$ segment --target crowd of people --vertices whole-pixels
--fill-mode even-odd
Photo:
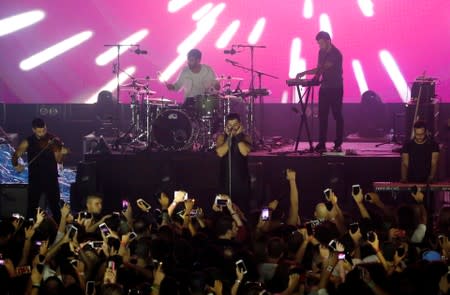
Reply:
[[[281,208],[275,198],[257,213],[244,213],[228,195],[218,195],[209,208],[200,208],[186,191],[175,191],[172,195],[165,192],[157,192],[154,199],[122,200],[122,212],[102,212],[102,195],[89,195],[82,212],[72,212],[69,204],[60,202],[59,220],[40,208],[35,208],[35,216],[30,219],[15,215],[0,222],[0,250],[1,256],[0,275],[1,293],[10,294],[286,294],[447,294],[449,287],[447,261],[449,250],[450,208],[442,208],[435,226],[428,224],[428,213],[424,203],[424,193],[419,189],[399,204],[385,204],[377,193],[365,193],[360,188],[352,190],[355,208],[340,208],[338,196],[330,189],[322,202],[317,203],[313,220],[305,220],[301,214],[301,194],[297,188],[295,170],[286,169],[286,185],[289,189],[289,208]]]

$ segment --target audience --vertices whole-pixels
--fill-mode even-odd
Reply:
[[[352,215],[352,208],[341,208],[338,195],[329,190],[325,201],[317,204],[312,221],[300,216],[302,201],[296,183],[295,171],[288,169],[286,173],[286,186],[289,190],[289,208],[281,208],[278,200],[272,200],[263,208],[265,213],[256,217],[240,210],[229,196],[220,195],[210,208],[202,208],[184,191],[176,191],[172,200],[166,192],[156,192],[157,208],[151,208],[146,200],[136,196],[137,202],[124,199],[122,212],[102,212],[102,197],[98,195],[87,196],[85,211],[72,212],[69,204],[62,204],[59,225],[42,208],[36,208],[35,218],[27,220],[17,215],[0,221],[0,285],[3,294],[181,294],[214,294],[219,295],[288,294],[409,294],[448,294],[450,277],[447,262],[450,252],[449,229],[449,208],[441,208],[435,226],[428,225],[428,212],[423,204],[424,194],[419,190],[411,194],[408,204],[399,203],[394,207],[385,205],[378,194],[352,190],[352,195],[357,211]]]

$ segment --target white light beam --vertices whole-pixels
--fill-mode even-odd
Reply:
[[[379,53],[379,57],[389,76],[393,82],[396,89],[400,97],[404,102],[408,102],[410,90],[405,79],[402,74],[400,69],[394,58],[388,50],[381,50]]]
[[[5,18],[0,20],[0,37],[14,32],[24,28],[32,25],[42,20],[45,16],[45,12],[38,10],[34,10],[32,11],[26,12]]]

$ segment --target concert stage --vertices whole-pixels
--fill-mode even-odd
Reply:
[[[287,168],[295,169],[297,173],[297,182],[300,194],[300,210],[304,217],[310,215],[315,204],[323,199],[323,188],[331,187],[340,198],[340,202],[345,209],[353,205],[350,189],[352,184],[360,184],[364,191],[371,190],[373,181],[398,181],[400,174],[400,155],[391,151],[398,145],[388,144],[377,148],[375,143],[346,143],[342,144],[347,155],[321,155],[313,153],[293,153],[293,145],[286,146],[270,151],[260,151],[252,153],[249,157],[249,165],[252,177],[253,196],[251,203],[254,208],[273,198],[280,198],[282,207],[288,203],[288,185],[283,171]],[[122,198],[134,200],[139,197],[145,197],[155,206],[154,192],[162,188],[170,191],[179,188],[187,190],[190,196],[194,197],[201,206],[207,206],[214,198],[218,184],[219,159],[214,152],[199,152],[180,151],[176,152],[141,152],[136,154],[84,155],[87,163],[96,162],[89,167],[96,173],[96,189],[105,195],[104,204],[106,209],[118,209]],[[301,142],[298,150],[307,149],[307,143]],[[80,170],[79,174],[88,173]]]

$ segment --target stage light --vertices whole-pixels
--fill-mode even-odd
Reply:
[[[300,57],[301,55],[301,39],[299,38],[294,38],[291,44],[290,57],[289,78],[295,78],[297,73],[304,71],[305,71],[306,67],[306,60]]]
[[[368,90],[368,87],[362,67],[362,66],[359,60],[354,59],[353,61],[352,59],[352,65],[355,76],[359,89],[360,93],[362,94]]]
[[[404,77],[397,63],[391,53],[387,50],[380,50],[379,55],[380,59],[395,87],[399,95],[403,102],[407,102],[409,99],[410,90]]]
[[[324,13],[322,13],[319,18],[320,31],[324,31],[329,33],[330,37],[333,38],[332,28],[331,26],[331,22],[329,17],[328,14]]]
[[[193,1],[191,0],[170,0],[168,4],[168,12],[173,13],[177,12],[178,11],[191,2]]]
[[[208,3],[204,5],[199,9],[195,12],[193,13],[192,18],[194,21],[198,21],[199,20],[203,17],[210,11],[213,6],[213,4],[212,3]]]
[[[248,43],[251,44],[256,44],[259,40],[264,30],[264,29],[266,22],[266,18],[263,17],[259,19],[258,20],[254,26],[248,38]]]
[[[44,11],[38,10],[34,10],[32,11],[26,12],[5,18],[0,21],[0,37],[14,32],[32,25],[44,19],[45,15]]]
[[[312,18],[313,14],[313,0],[305,0],[304,3],[303,10],[303,14],[304,18],[308,19]]]
[[[240,24],[240,21],[238,20],[234,20],[225,30],[218,39],[216,43],[216,48],[222,49],[228,46],[229,43],[239,28]]]
[[[98,56],[95,61],[97,65],[102,66],[106,65],[113,60],[117,58],[117,47],[111,47],[103,53]],[[136,44],[143,40],[149,33],[149,30],[145,29],[141,29],[128,37],[118,42],[118,44],[126,44],[124,45]],[[119,55],[120,55],[129,50],[131,48],[128,46],[124,46],[119,49]]]
[[[88,39],[92,37],[93,33],[92,31],[84,31],[62,41],[42,51],[37,53],[30,57],[20,62],[19,67],[24,71],[28,71],[64,53],[88,40]]]
[[[372,0],[358,0],[358,4],[364,16],[368,17],[372,17],[374,15],[374,11],[373,9],[374,5],[372,2]]]

